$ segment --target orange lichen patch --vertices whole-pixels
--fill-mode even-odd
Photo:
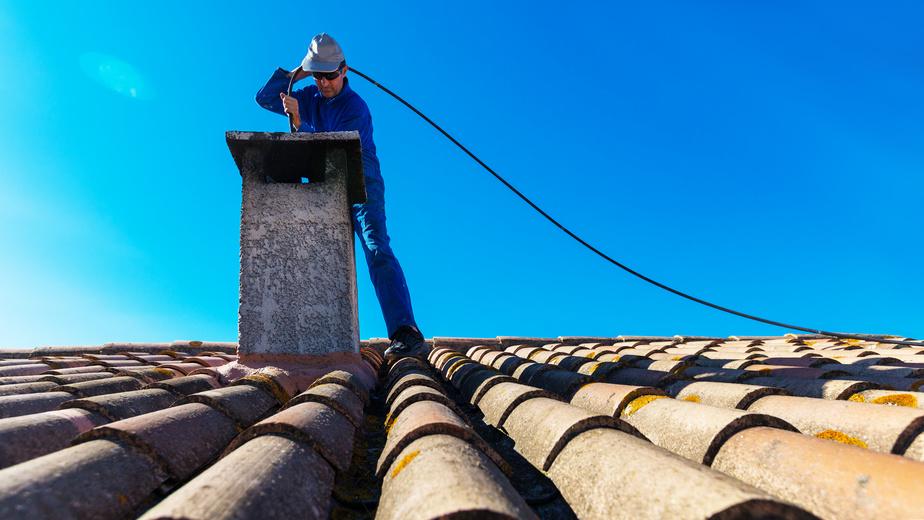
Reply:
[[[395,463],[394,468],[391,473],[391,478],[394,478],[409,464],[420,454],[420,450],[414,450],[403,457]]]
[[[659,399],[665,398],[668,396],[658,395],[644,395],[633,400],[626,406],[622,413],[622,417],[628,417],[653,401]]]
[[[862,393],[858,393],[849,397],[848,400],[851,401],[865,403],[890,405],[916,408],[918,405],[918,401],[915,396],[907,393],[899,393],[884,395],[868,400],[865,397]]]
[[[157,373],[173,378],[176,374],[175,372],[169,369],[161,368],[156,368],[153,370]]]
[[[389,415],[385,421],[384,428],[385,434],[388,435],[395,422],[395,418],[391,417],[389,413]]]
[[[902,394],[897,394],[882,396],[874,399],[869,402],[876,404],[883,404],[908,407],[917,408],[917,398],[911,394],[901,393]]]
[[[690,394],[690,395],[683,397],[682,400],[691,402],[696,403],[701,403],[701,399],[699,395],[695,394]]]
[[[815,435],[818,438],[830,440],[863,448],[869,448],[865,442],[858,438],[850,436],[842,432],[835,430],[826,430]]]
[[[856,402],[867,402],[873,404],[881,404],[916,408],[918,404],[918,401],[916,397],[907,393],[899,393],[881,396],[868,401],[865,398],[860,392],[851,396],[848,400]]]

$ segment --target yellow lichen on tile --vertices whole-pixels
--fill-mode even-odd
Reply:
[[[696,403],[701,403],[701,399],[699,395],[695,394],[692,394],[682,398],[682,400],[691,402]]]
[[[869,402],[876,404],[882,404],[917,408],[917,400],[915,396],[905,393],[901,393],[899,394],[894,394],[878,397]]]
[[[414,450],[403,457],[395,463],[394,468],[391,473],[391,478],[394,478],[409,464],[420,454],[420,450]]]
[[[865,442],[858,438],[850,436],[842,432],[835,430],[826,430],[815,435],[816,437],[821,439],[832,440],[838,442],[863,448],[868,448],[868,446]]]
[[[862,403],[866,402],[865,397],[861,394],[863,393],[855,393],[848,398],[849,401],[858,402]]]
[[[594,373],[600,365],[600,363],[598,362],[594,362],[589,365],[588,369],[589,375],[593,375]]]
[[[176,376],[175,372],[169,369],[163,368],[155,368],[154,370],[155,372],[170,377],[168,378],[172,378]]]
[[[389,413],[389,417],[386,419],[385,423],[384,428],[386,435],[388,435],[395,422],[395,418],[391,417]]]
[[[265,385],[281,403],[285,403],[291,398],[281,385],[278,384],[273,378],[261,373],[254,373],[244,377],[243,379],[255,381],[262,383]]]
[[[669,358],[673,361],[681,361],[683,358],[683,356],[677,355],[676,355]]]
[[[653,401],[659,399],[667,398],[666,396],[660,395],[644,395],[633,400],[626,406],[622,413],[622,417],[628,417]]]

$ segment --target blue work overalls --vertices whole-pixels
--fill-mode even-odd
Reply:
[[[292,92],[292,96],[298,101],[301,125],[297,130],[305,132],[356,131],[360,134],[367,201],[363,204],[354,204],[351,209],[354,229],[364,252],[370,275],[390,336],[401,326],[412,326],[416,328],[409,292],[403,272],[389,242],[384,205],[384,183],[381,175],[374,142],[371,115],[365,102],[350,87],[345,77],[343,87],[337,96],[329,99],[322,96],[315,84]],[[280,68],[276,70],[266,84],[256,95],[257,104],[277,114],[286,115],[279,94],[287,91],[289,79],[286,71]]]

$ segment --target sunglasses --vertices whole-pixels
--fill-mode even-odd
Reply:
[[[337,69],[336,71],[330,72],[312,72],[313,78],[317,80],[324,79],[331,81],[337,79],[341,74],[341,69]]]

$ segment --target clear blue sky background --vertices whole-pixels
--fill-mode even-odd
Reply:
[[[298,65],[312,35],[325,30],[341,40],[350,63],[406,96],[572,229],[643,273],[709,300],[777,319],[826,329],[924,336],[924,294],[921,197],[924,178],[924,11],[920,2],[715,2],[711,1],[609,2],[318,3],[190,2],[0,2],[0,346],[187,339],[236,340],[240,179],[223,139],[228,129],[285,131],[286,120],[258,108],[252,97],[275,67]],[[717,313],[657,290],[607,265],[543,221],[411,113],[355,76],[352,85],[370,104],[384,177],[393,244],[405,268],[421,327],[427,336],[682,334],[779,334],[785,331]],[[362,263],[359,284],[362,337],[384,336],[381,316]]]

